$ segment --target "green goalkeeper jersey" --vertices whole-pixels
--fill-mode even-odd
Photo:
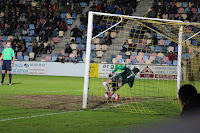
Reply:
[[[128,67],[124,66],[116,66],[114,70],[113,71],[114,74],[117,70],[124,70],[124,71],[120,73],[115,75],[114,77],[118,78],[122,80],[122,85],[126,84],[127,82],[129,84],[130,88],[132,88],[134,81],[135,75],[132,70],[131,71]]]

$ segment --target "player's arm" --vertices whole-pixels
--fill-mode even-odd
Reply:
[[[1,61],[4,57],[4,49],[0,58]]]
[[[131,80],[128,84],[131,89],[132,87],[134,82],[134,78],[133,77],[132,82]]]
[[[124,70],[128,67],[124,66],[120,65],[120,66],[117,65],[109,76],[110,77],[118,70]]]
[[[13,65],[15,61],[15,57],[14,50],[12,52],[12,56],[13,58],[11,66],[13,66]]]
[[[134,82],[135,76],[134,74],[133,76],[129,77],[126,82],[127,84],[128,82],[129,87],[132,88]]]

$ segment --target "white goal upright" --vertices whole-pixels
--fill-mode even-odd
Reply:
[[[199,89],[199,70],[200,70],[198,61],[199,57],[199,33],[198,28],[200,27],[198,23],[192,23],[179,21],[154,18],[150,18],[131,16],[113,14],[96,12],[89,12],[88,19],[87,38],[85,64],[85,70],[83,94],[83,103],[82,108],[86,110],[91,99],[92,105],[91,107],[116,105],[114,106],[124,111],[131,112],[159,113],[159,110],[162,112],[162,106],[169,105],[169,106],[165,106],[170,110],[170,106],[172,106],[178,110],[179,108],[178,101],[176,100],[178,91],[181,85],[185,83],[190,83]],[[127,85],[125,85],[114,93],[121,95],[119,101],[115,102],[111,100],[106,100],[104,94],[106,91],[102,84],[102,83],[117,65],[127,66],[130,68],[138,67],[141,71],[137,75],[132,88]],[[106,45],[106,37],[109,33],[112,39],[112,45]],[[97,33],[93,30],[100,25],[105,28]],[[156,106],[160,106],[161,109],[156,109]],[[174,60],[170,60],[172,56]]]

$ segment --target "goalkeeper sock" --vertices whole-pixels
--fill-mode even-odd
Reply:
[[[108,82],[103,82],[103,84],[104,88],[108,91],[106,92],[110,92],[110,89],[107,83]]]
[[[12,75],[12,74],[9,74],[9,82],[11,85]]]
[[[2,73],[2,82],[0,83],[4,83],[5,74]]]

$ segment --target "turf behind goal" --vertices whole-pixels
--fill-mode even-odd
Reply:
[[[84,86],[83,99],[83,108],[110,107],[115,107],[115,108],[126,112],[145,113],[168,113],[176,111],[180,112],[180,105],[177,96],[178,89],[180,88],[181,84],[190,83],[194,85],[198,89],[200,89],[199,82],[200,79],[199,74],[200,70],[199,39],[199,33],[200,23],[188,23],[180,21],[169,20],[153,18],[149,18],[130,16],[109,14],[107,13],[89,12],[87,38],[87,45],[86,49]],[[115,67],[120,65],[130,67],[132,70],[135,66],[141,70],[137,75],[132,88],[127,85],[125,85],[114,93],[120,95],[120,99],[118,101],[110,100],[106,100],[104,94],[106,90],[102,84]],[[116,72],[120,73],[121,71]]]

